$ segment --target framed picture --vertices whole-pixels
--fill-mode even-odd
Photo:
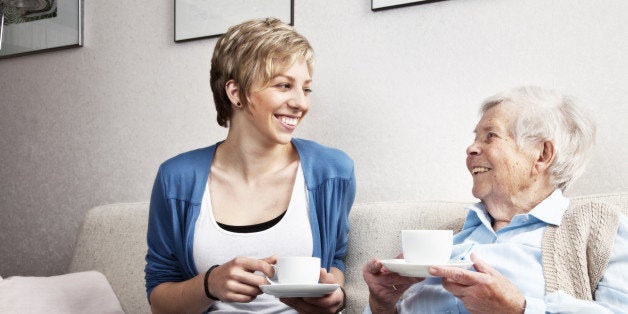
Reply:
[[[0,58],[5,58],[46,51],[83,46],[83,0],[42,0],[20,1],[0,1],[2,16],[2,32],[0,36]]]
[[[402,7],[413,5],[422,4],[440,1],[444,0],[371,0],[371,11],[377,11],[387,9]]]
[[[286,23],[293,25],[293,10],[294,0],[266,0],[262,1],[258,0],[175,0],[175,15],[174,42],[180,42],[205,38],[217,37],[225,33],[229,26],[238,24],[246,20],[257,18],[274,17],[279,19]]]

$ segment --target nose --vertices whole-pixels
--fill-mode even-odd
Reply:
[[[479,154],[480,152],[480,147],[476,140],[466,149],[467,156],[474,156]]]
[[[309,108],[310,103],[310,99],[309,97],[303,89],[294,89],[294,91],[291,98],[288,102],[288,106],[292,108],[297,109],[303,111],[307,111]]]

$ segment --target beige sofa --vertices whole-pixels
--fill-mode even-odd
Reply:
[[[146,235],[148,208],[148,203],[127,203],[101,206],[92,209],[88,212],[78,238],[73,259],[69,268],[69,272],[97,270],[106,276],[126,313],[150,313],[144,287],[144,257],[146,250]],[[401,229],[434,229],[454,219],[465,216],[464,203],[456,202],[420,202],[388,202],[355,204],[350,215],[351,230],[348,254],[346,260],[347,269],[346,286],[348,297],[347,313],[361,313],[368,299],[368,290],[362,279],[361,269],[365,262],[372,258],[394,258],[400,251],[399,233]],[[593,195],[575,198],[574,202],[605,202],[620,206],[625,214],[628,214],[628,192]]]

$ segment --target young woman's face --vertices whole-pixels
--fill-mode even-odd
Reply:
[[[258,84],[251,87],[248,119],[250,123],[248,128],[252,129],[251,136],[258,136],[263,140],[280,144],[285,144],[289,143],[296,128],[308,111],[310,106],[311,78],[305,59],[300,58],[290,67],[270,80],[268,87],[261,88]]]

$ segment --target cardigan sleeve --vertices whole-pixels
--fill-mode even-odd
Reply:
[[[145,271],[146,288],[148,301],[153,288],[161,283],[166,282],[183,281],[184,279],[177,258],[174,235],[176,225],[173,220],[177,217],[173,212],[166,195],[164,184],[162,167],[160,167],[155,180],[151,195],[149,210],[147,237],[148,250],[145,258],[146,262]]]
[[[309,195],[309,201],[312,232],[314,243],[314,256],[321,257],[321,266],[328,270],[333,266],[345,273],[344,258],[347,252],[349,224],[349,214],[354,201],[356,190],[356,181],[353,162],[347,154],[339,150],[326,147],[311,141],[294,139],[293,141],[299,152],[302,166]]]
[[[339,193],[341,196],[338,202],[338,210],[340,214],[338,228],[337,232],[336,251],[332,262],[332,266],[338,268],[344,273],[346,269],[344,263],[344,258],[347,252],[348,234],[350,226],[349,223],[349,214],[354,201],[356,188],[356,182],[354,173],[352,173],[351,177],[346,180],[342,186],[342,190]]]

